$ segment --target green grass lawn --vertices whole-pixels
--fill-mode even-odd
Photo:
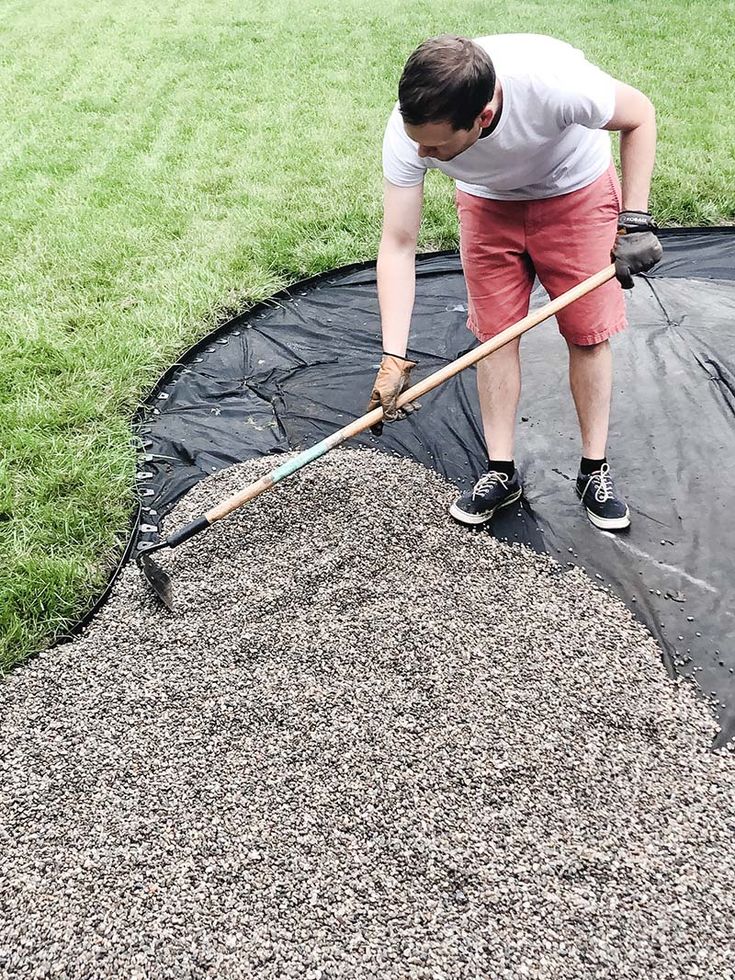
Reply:
[[[230,0],[84,0],[5,0],[0,28],[0,147],[2,227],[0,253],[0,669],[38,649],[90,605],[120,553],[133,505],[129,420],[138,400],[173,357],[228,312],[239,310],[299,277],[376,255],[380,228],[382,132],[405,56],[426,36],[447,31],[470,35],[520,30],[557,35],[579,46],[603,68],[649,93],[658,109],[661,142],[652,203],[661,223],[729,222],[735,215],[735,160],[731,116],[735,95],[731,58],[735,14],[732,2],[593,0],[417,3]],[[457,243],[449,180],[431,175],[421,248],[449,247]]]

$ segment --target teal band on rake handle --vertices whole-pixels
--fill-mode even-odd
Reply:
[[[330,450],[329,437],[303,451],[296,456],[277,467],[271,474],[273,485],[288,477],[300,469],[324,455]]]

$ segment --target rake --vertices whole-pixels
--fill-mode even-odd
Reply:
[[[150,557],[156,551],[175,548],[200,533],[336,447],[373,426],[383,418],[383,408],[376,408],[353,421],[310,448],[305,450],[172,533],[160,542],[149,545],[140,550],[136,559],[142,573],[156,595],[169,610],[173,610],[173,589],[170,575]],[[420,398],[446,381],[484,358],[614,277],[615,265],[610,265],[588,278],[550,302],[507,328],[497,335],[418,382],[399,396],[396,404],[399,408]]]

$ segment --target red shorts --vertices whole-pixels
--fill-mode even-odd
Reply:
[[[527,315],[535,274],[552,299],[608,265],[615,238],[621,197],[615,166],[611,164],[604,174],[587,187],[557,197],[527,201],[500,201],[483,198],[458,190],[456,200],[460,224],[460,252],[468,293],[468,327],[481,341],[485,341]],[[560,333],[571,342],[581,346],[599,343],[626,327],[625,301],[618,280],[612,279],[556,314]]]

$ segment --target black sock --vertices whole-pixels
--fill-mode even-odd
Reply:
[[[510,478],[514,477],[515,471],[515,467],[514,460],[495,460],[489,459],[489,470],[493,470],[503,474]]]
[[[588,476],[593,473],[601,470],[602,465],[607,462],[606,456],[601,459],[592,459],[583,456],[580,465],[580,470],[583,476]]]

